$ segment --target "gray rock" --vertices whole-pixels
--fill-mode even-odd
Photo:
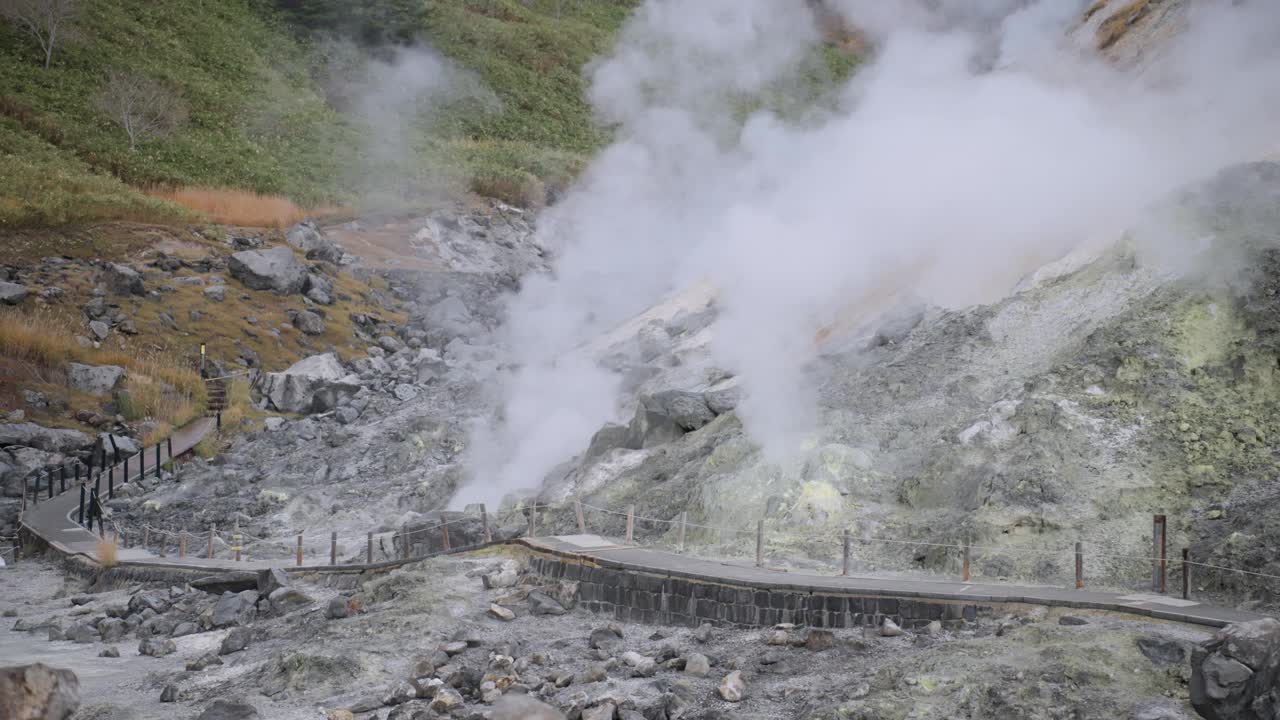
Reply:
[[[241,698],[217,699],[211,704],[198,716],[196,720],[258,720],[260,716],[257,710],[252,704]]]
[[[713,420],[715,415],[708,406],[702,394],[675,390],[658,393],[641,399],[641,403],[651,411],[663,414],[685,431],[697,430]]]
[[[109,309],[104,297],[99,296],[91,299],[81,308],[86,317],[91,320],[99,319],[105,316]]]
[[[1208,720],[1270,720],[1280,715],[1280,621],[1271,618],[1230,625],[1220,630],[1208,641],[1195,648],[1191,658],[1192,672],[1190,686],[1191,704],[1200,715]]]
[[[152,637],[141,641],[138,650],[139,654],[158,658],[166,656],[176,651],[176,644],[170,638]]]
[[[301,293],[307,280],[307,270],[288,246],[278,246],[267,250],[251,250],[235,253],[228,260],[228,269],[231,275],[247,287],[256,290],[270,290],[283,295]]]
[[[418,395],[418,390],[414,386],[406,384],[400,384],[395,387],[394,392],[395,396],[402,402],[407,402],[415,399]]]
[[[710,672],[710,664],[709,659],[705,655],[698,653],[692,653],[687,658],[685,664],[684,672],[693,676],[702,678],[707,677]]]
[[[98,657],[107,658],[118,658],[121,656],[118,648],[114,646],[109,646],[100,651]]]
[[[259,597],[256,591],[249,590],[238,593],[225,592],[218,600],[213,607],[211,619],[211,628],[221,628],[244,624],[252,620],[256,613],[256,603]]]
[[[546,704],[526,695],[506,695],[496,702],[493,709],[492,720],[565,720],[565,715],[558,710]]]
[[[386,351],[386,352],[393,353],[397,352],[405,347],[403,343],[397,338],[387,335],[378,338],[378,345]]]
[[[113,365],[95,366],[76,363],[68,363],[66,371],[67,381],[75,389],[96,396],[105,396],[114,392],[127,375],[123,368]]]
[[[104,281],[110,292],[119,295],[133,295],[144,296],[146,292],[142,276],[133,268],[120,264],[109,264],[106,269],[104,275]]]
[[[602,682],[608,679],[608,675],[606,670],[603,666],[597,665],[593,665],[584,670],[578,677],[577,682],[584,684]]]
[[[194,634],[199,630],[193,622],[182,622],[175,626],[170,636],[176,638]]]
[[[514,620],[516,616],[514,612],[509,609],[496,604],[491,603],[488,610],[489,615],[503,621],[509,621]]]
[[[746,697],[747,688],[740,671],[732,671],[722,680],[718,687],[718,692],[721,698],[728,702],[734,703],[742,701]]]
[[[1082,618],[1074,616],[1063,616],[1059,618],[1058,624],[1064,626],[1080,626],[1087,625],[1088,621]]]
[[[277,589],[290,586],[290,579],[287,572],[278,568],[272,568],[258,571],[257,578],[257,589],[259,594],[263,596],[268,596]]]
[[[286,242],[291,246],[303,252],[305,257],[310,260],[318,260],[336,264],[340,262],[343,256],[343,251],[337,244],[330,239],[311,222],[304,222],[287,229],[285,236]]]
[[[584,459],[588,461],[601,456],[614,449],[628,447],[630,442],[630,431],[628,426],[612,424],[607,424],[593,435]]]
[[[226,655],[245,650],[248,646],[250,642],[250,633],[248,629],[244,627],[233,627],[223,639],[220,645],[218,655]]]
[[[709,410],[717,416],[734,410],[740,402],[742,393],[737,381],[733,379],[716,385],[702,395]]]
[[[97,629],[102,641],[105,642],[114,642],[120,640],[128,632],[128,627],[122,619],[112,618],[107,618],[99,622]]]
[[[98,438],[109,453],[114,449],[118,451],[122,457],[127,456],[131,457],[137,454],[141,449],[138,444],[132,439],[125,436],[106,433],[101,433]]]
[[[805,647],[812,651],[819,651],[829,649],[834,647],[835,641],[834,635],[831,631],[817,628],[810,628],[806,631],[805,640]]]
[[[1149,636],[1137,638],[1136,643],[1142,654],[1157,665],[1169,665],[1182,663],[1186,656],[1186,651],[1178,641],[1160,637]]]
[[[171,608],[171,601],[158,591],[146,591],[133,595],[130,599],[127,607],[128,613],[143,613],[146,609],[158,614],[163,614]]]
[[[539,590],[535,590],[529,594],[528,598],[531,613],[535,615],[564,615],[567,611],[561,603],[547,594]]]
[[[354,423],[360,418],[360,411],[351,406],[344,406],[338,408],[335,412],[335,418],[340,424],[347,425]]]
[[[892,620],[886,617],[881,626],[879,632],[881,636],[888,637],[894,637],[903,635],[904,631]]]
[[[677,440],[685,434],[685,430],[663,411],[641,402],[638,406],[631,422],[628,427],[628,434],[625,447],[632,449],[646,449]]]
[[[89,323],[89,329],[93,337],[98,341],[106,340],[110,333],[110,328],[105,322],[98,320],[94,320]]]
[[[80,706],[79,682],[75,673],[69,670],[54,669],[41,664],[0,668],[0,717],[18,720],[64,720],[72,716]]]
[[[96,629],[87,623],[75,623],[66,629],[64,635],[65,639],[80,644],[87,644],[92,643],[99,639],[99,635]]]
[[[330,600],[327,607],[326,614],[329,619],[342,619],[348,617],[349,611],[349,604],[347,598],[338,595]]]
[[[582,711],[581,716],[582,720],[613,720],[617,710],[616,705],[610,701],[605,701]]]
[[[200,671],[212,666],[216,666],[225,664],[217,654],[210,652],[192,661],[185,664],[185,670],[194,672]]]
[[[92,441],[92,437],[82,432],[71,430],[63,430],[48,428],[32,423],[0,423],[0,447],[17,446],[24,446],[51,453],[70,453],[88,446]]]
[[[312,604],[313,599],[298,589],[291,587],[281,587],[270,593],[269,600],[273,611],[280,614],[284,614]]]
[[[225,286],[221,285],[214,285],[204,289],[202,292],[203,296],[208,300],[212,302],[220,303],[225,300]]]
[[[166,684],[162,690],[159,700],[162,703],[169,703],[176,702],[178,698],[178,690],[176,686],[172,684]]]
[[[438,713],[448,713],[450,709],[462,705],[463,699],[460,693],[452,688],[448,687],[443,687],[437,693],[430,703],[430,709]]]
[[[0,282],[0,304],[13,306],[21,304],[25,299],[27,295],[27,289],[22,285],[10,282]]]
[[[327,354],[312,356],[298,362],[282,373],[271,373],[266,376],[264,393],[277,411],[296,413],[326,412],[337,407],[342,399],[354,396],[361,389],[359,383],[347,375],[335,354]]]
[[[294,316],[293,325],[305,334],[314,336],[323,334],[325,331],[325,325],[323,319],[317,313],[310,311],[304,311]]]

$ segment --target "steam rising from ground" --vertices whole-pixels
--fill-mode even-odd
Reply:
[[[540,233],[560,253],[553,277],[531,279],[510,307],[508,348],[519,367],[503,383],[503,421],[472,438],[472,482],[454,502],[496,501],[508,492],[538,487],[547,471],[583,450],[592,433],[616,414],[616,379],[573,348],[657,301],[663,294],[706,277],[720,290],[714,351],[718,364],[739,375],[748,395],[738,410],[750,435],[778,460],[815,428],[818,403],[802,372],[815,353],[814,333],[842,307],[878,293],[903,290],[949,308],[999,299],[1028,271],[1096,234],[1113,234],[1161,196],[1230,162],[1255,156],[1276,137],[1271,122],[1280,106],[1280,4],[1201,1],[1187,17],[1189,27],[1159,65],[1141,77],[1120,73],[1068,42],[1067,28],[1083,17],[1081,0],[906,1],[834,0],[829,4],[876,40],[877,56],[840,90],[833,111],[792,123],[761,111],[740,122],[740,98],[784,80],[821,40],[810,5],[798,2],[779,13],[777,0],[648,0],[627,26],[614,53],[593,68],[592,102],[620,133],[563,203],[547,213]]]

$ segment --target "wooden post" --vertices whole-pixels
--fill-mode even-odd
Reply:
[[[480,513],[484,542],[487,544],[492,542],[492,537],[488,521],[487,511],[485,504],[481,503],[480,506]]]
[[[159,557],[166,557],[166,552],[165,533],[163,532],[158,533],[159,539]]]
[[[536,537],[537,529],[537,505],[536,500],[531,504],[530,510],[528,528],[528,536],[531,538]]]
[[[66,468],[65,464],[59,466],[60,486],[59,492],[62,493],[66,491],[66,483],[67,477],[66,472]]]
[[[1163,570],[1164,546],[1164,529],[1165,515],[1154,515],[1153,520],[1153,563],[1152,590],[1156,592],[1163,592],[1164,587]]]
[[[144,526],[143,541],[143,549],[148,550],[150,546],[149,540],[150,538],[150,531],[149,526]]]
[[[963,582],[971,582],[971,543],[966,537],[966,542],[963,548],[963,567],[962,572]]]
[[[234,553],[234,560],[237,562],[241,561],[241,537],[239,531],[239,522],[237,517],[235,522],[233,535],[232,536],[232,541]]]
[[[207,553],[206,557],[211,560],[214,556],[214,540],[216,533],[216,525],[211,524],[209,530],[207,546]]]
[[[29,489],[27,477],[24,474],[22,485],[21,511],[25,512],[27,504],[27,497]],[[83,500],[82,502],[81,516],[83,519]],[[82,524],[83,520],[81,520]]]
[[[764,527],[764,520],[762,519],[758,521],[757,529],[756,548],[756,567],[763,567],[763,549]]]
[[[185,529],[183,529],[180,534],[179,557],[185,559],[187,550],[187,533]]]
[[[626,519],[626,543],[633,543],[634,533],[634,518],[635,506],[631,504],[628,508]]]
[[[126,456],[123,460],[123,464],[124,476],[123,481],[126,485],[130,480],[130,474],[129,465],[130,457]]]
[[[448,524],[446,523],[441,525],[443,549],[446,553],[451,550]]]
[[[1084,575],[1083,570],[1084,564],[1083,543],[1078,541],[1075,545],[1075,585],[1076,589],[1084,589]]]
[[[84,524],[85,505],[86,495],[86,487],[84,483],[79,482],[79,478],[77,478],[77,484],[79,485],[80,495],[78,518],[78,522],[82,527]],[[24,509],[25,507],[25,491],[24,493]],[[25,490],[25,482],[24,484],[24,492]]]
[[[166,447],[169,461],[176,478],[176,463],[174,457],[173,451],[172,436],[166,438]]]
[[[108,498],[110,499],[114,498],[114,473],[115,465],[111,465],[108,470]]]
[[[129,549],[130,545],[129,534],[127,530],[122,530],[121,533],[122,545],[120,546],[125,549]]]
[[[585,518],[580,499],[576,498],[574,501],[577,526],[579,534],[586,534]]]
[[[846,528],[843,532],[843,545],[842,576],[848,576],[850,567],[850,531]]]
[[[332,531],[331,534],[330,563],[331,566],[337,566],[337,535],[336,531]]]
[[[369,531],[366,536],[367,552],[367,564],[373,564],[373,532]]]
[[[1182,556],[1182,598],[1189,601],[1190,572],[1191,570],[1190,565],[1189,548],[1183,548],[1181,552]]]
[[[677,545],[678,552],[683,553],[685,550],[686,530],[687,522],[687,511],[682,511],[680,515],[680,519],[678,528]]]
[[[155,475],[157,480],[161,480],[161,447],[159,443],[155,447]]]
[[[407,524],[402,524],[401,531],[402,559],[409,559],[411,556],[411,550],[409,544],[410,537],[407,528]]]
[[[303,565],[303,535],[299,534],[297,537],[296,556],[296,565],[300,567]]]

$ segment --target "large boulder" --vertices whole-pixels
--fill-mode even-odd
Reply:
[[[259,595],[256,590],[246,590],[238,593],[226,592],[220,597],[213,607],[209,623],[212,628],[222,628],[243,625],[251,621],[256,615],[256,605]]]
[[[68,363],[66,372],[69,385],[75,389],[96,396],[105,396],[114,392],[126,376],[125,370],[118,366],[111,365],[95,366],[76,363]]]
[[[109,264],[104,274],[104,281],[110,291],[115,294],[122,295],[145,295],[146,292],[142,276],[133,268],[120,264]]]
[[[707,402],[702,394],[676,390],[671,390],[657,393],[642,399],[642,403],[651,411],[660,413],[668,417],[683,430],[688,431],[697,430],[714,420],[716,415],[709,407]]]
[[[281,294],[293,294],[303,292],[307,279],[307,268],[298,259],[288,246],[279,246],[266,250],[252,250],[235,253],[228,259],[228,269],[231,275],[248,287],[257,290],[271,290]]]
[[[216,700],[211,704],[198,716],[196,720],[258,720],[260,716],[256,708],[244,698],[226,698]]]
[[[1209,720],[1273,720],[1280,716],[1280,622],[1271,617],[1257,621],[1232,624],[1218,631],[1213,638],[1195,649],[1192,655],[1191,702],[1197,712]]]
[[[72,716],[80,705],[78,677],[70,670],[54,669],[41,664],[0,668],[0,718],[16,720],[64,720]]]
[[[27,289],[22,285],[10,282],[0,282],[0,304],[11,305],[19,305],[24,301],[27,295]]]
[[[342,399],[356,394],[361,387],[357,377],[347,374],[336,355],[329,353],[303,359],[282,373],[268,373],[263,392],[277,411],[295,413],[327,412],[337,407]]]
[[[88,446],[92,441],[91,436],[78,431],[47,428],[33,423],[0,423],[0,447],[15,446],[26,446],[53,453],[70,453]]]
[[[330,239],[311,222],[302,222],[286,230],[286,243],[303,252],[307,259],[324,261],[336,264],[340,262],[343,255],[342,249]]]

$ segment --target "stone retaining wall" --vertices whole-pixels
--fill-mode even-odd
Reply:
[[[612,615],[616,620],[656,624],[697,626],[703,623],[750,628],[766,627],[782,623],[824,628],[852,628],[880,625],[886,617],[904,627],[920,627],[938,619],[948,626],[957,626],[993,612],[992,606],[916,598],[831,593],[827,591],[747,587],[708,579],[655,574],[602,566],[583,559],[533,553],[529,561],[530,571],[544,578],[579,582],[579,605],[589,610]]]

